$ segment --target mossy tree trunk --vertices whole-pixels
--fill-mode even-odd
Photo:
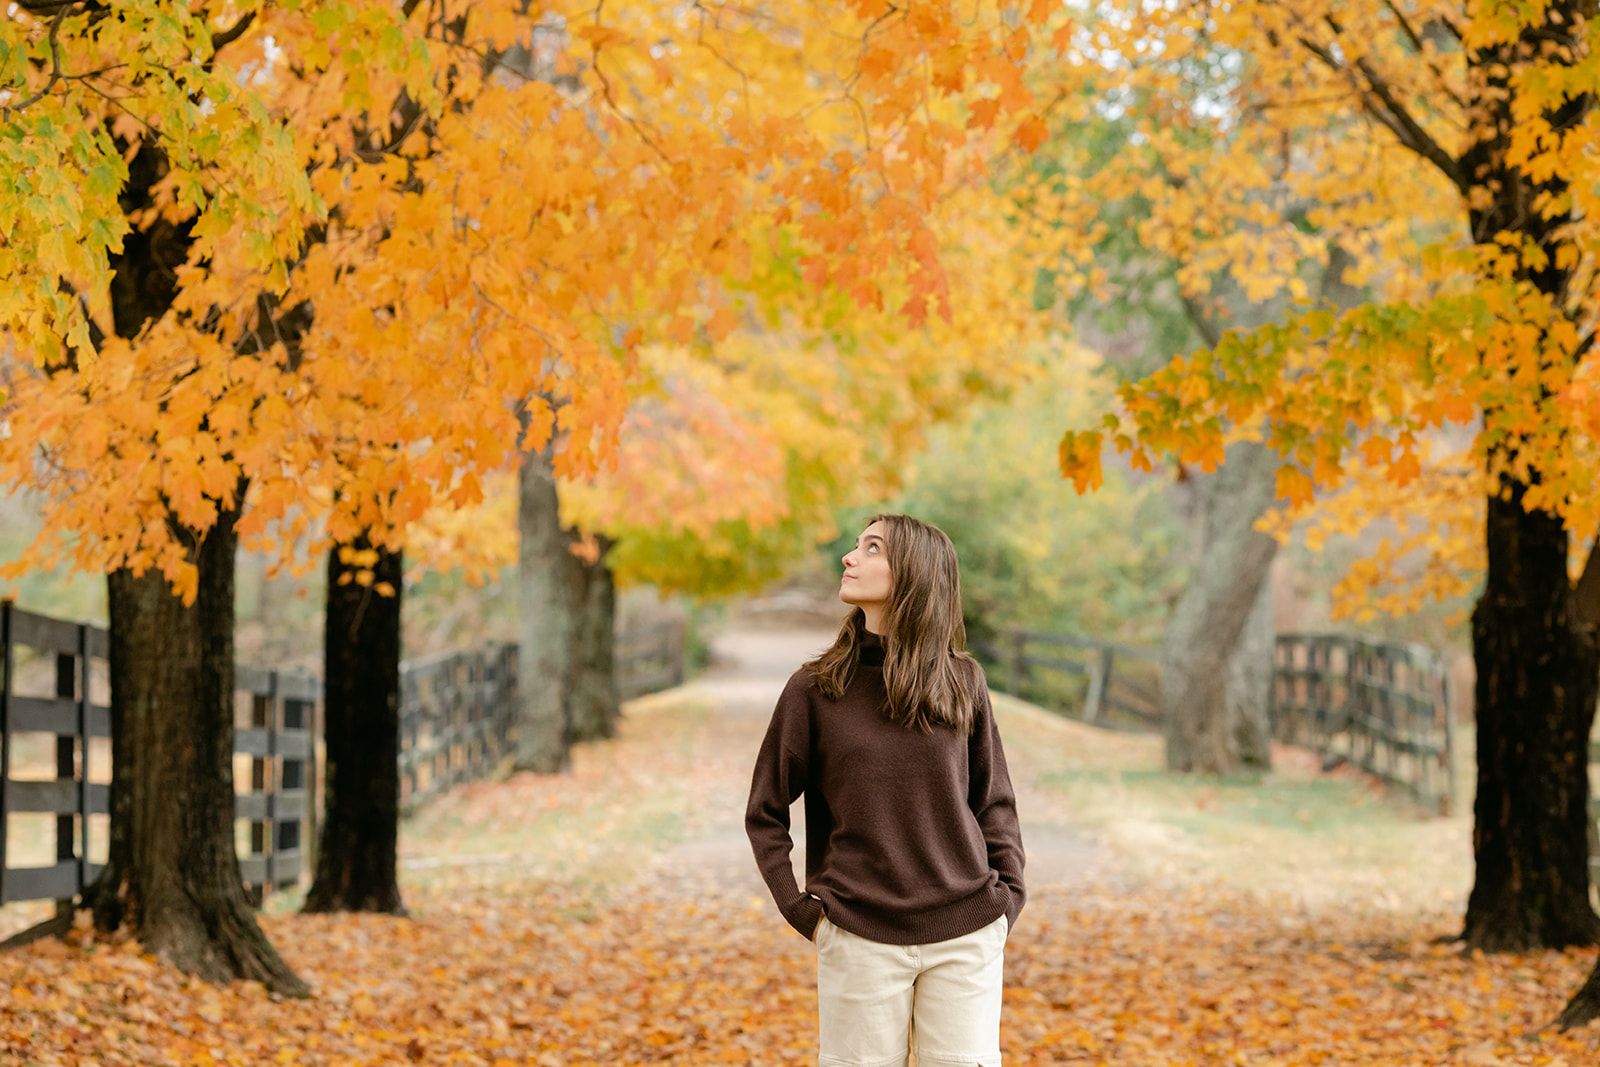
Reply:
[[[1169,770],[1216,775],[1233,774],[1270,767],[1269,733],[1266,722],[1266,690],[1271,678],[1270,570],[1278,542],[1253,528],[1274,498],[1276,455],[1257,443],[1241,442],[1230,447],[1225,461],[1215,473],[1205,476],[1200,489],[1201,562],[1170,619],[1162,647],[1162,680],[1167,766]],[[1240,662],[1241,657],[1266,658],[1264,663]]]
[[[519,537],[518,592],[519,614],[518,679],[519,707],[515,769],[553,774],[569,768],[572,733],[570,693],[573,640],[576,633],[570,534],[561,525],[552,443],[539,453],[524,453],[519,475]]]
[[[573,599],[576,609],[570,688],[572,735],[574,741],[600,740],[616,736],[620,707],[615,675],[615,645],[614,638],[616,611],[615,583],[606,556],[613,543],[609,538],[598,536],[598,556],[592,562],[576,554],[572,556],[573,580]]]

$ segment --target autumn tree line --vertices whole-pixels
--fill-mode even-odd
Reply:
[[[487,509],[514,481],[516,578],[522,596],[520,768],[559,772],[575,737],[606,732],[616,713],[605,662],[615,579],[715,592],[769,579],[810,538],[840,496],[882,493],[928,420],[1002,383],[1011,357],[989,342],[1028,334],[1028,322],[993,331],[1016,280],[1003,252],[1007,229],[978,176],[1030,108],[1015,25],[931,11],[910,21],[798,3],[757,12],[647,4],[595,8],[431,2],[167,7],[49,1],[10,8],[0,38],[0,314],[7,368],[6,479],[45,494],[45,531],[16,570],[62,560],[107,577],[111,640],[113,771],[109,862],[82,902],[101,929],[130,928],[150,950],[207,979],[252,978],[283,994],[307,992],[258,929],[234,861],[232,776],[234,565],[240,544],[277,551],[290,567],[326,559],[327,814],[308,909],[400,909],[395,877],[398,620],[406,557],[432,568],[500,565],[508,538],[484,535]],[[1010,87],[1011,97],[981,125],[960,122],[967,63]],[[972,272],[953,277],[946,254],[965,246]],[[887,442],[865,453],[860,425]]]
[[[1061,428],[1060,470],[1086,491],[1113,465],[1199,478],[1205,561],[1167,627],[1168,759],[1173,769],[1221,774],[1265,760],[1262,714],[1228,665],[1262,640],[1267,570],[1282,541],[1381,530],[1379,546],[1333,592],[1355,616],[1476,592],[1476,876],[1461,935],[1468,948],[1513,952],[1600,942],[1588,893],[1587,746],[1600,679],[1594,344],[1596,58],[1588,4],[1469,5],[1438,0],[1244,0],[1231,6],[891,3],[614,4],[332,0],[163,6],[148,0],[18,0],[0,24],[0,310],[7,371],[4,478],[46,495],[45,531],[14,571],[63,560],[107,577],[113,641],[112,862],[85,905],[186,969],[304,991],[257,929],[238,883],[231,838],[233,556],[241,543],[327,564],[329,816],[313,906],[394,908],[392,840],[337,811],[381,811],[388,834],[392,756],[356,745],[363,723],[391,721],[403,570],[517,563],[525,713],[517,760],[529,770],[559,770],[575,728],[604,731],[613,700],[591,684],[616,581],[712,595],[759,584],[828,530],[834,508],[890,494],[927,428],[985,396],[1029,387],[1028,365],[1066,332],[1159,335],[1150,366],[1130,366],[1103,418]],[[495,494],[516,501],[514,550],[481,519]],[[1600,1010],[1600,977],[1573,998],[1566,1023]]]

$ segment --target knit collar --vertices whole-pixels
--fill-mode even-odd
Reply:
[[[866,629],[863,615],[858,611],[854,620],[859,663],[868,666],[880,666],[884,663],[885,647],[883,637]]]

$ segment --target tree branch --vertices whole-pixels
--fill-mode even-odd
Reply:
[[[35,94],[15,105],[0,105],[0,119],[9,119],[12,113],[23,111],[45,98],[58,83],[68,78],[62,68],[59,35],[60,27],[73,4],[65,4],[57,8],[49,27],[48,36],[52,56],[51,73],[45,85]]]
[[[1419,57],[1425,54],[1423,39],[1399,9],[1394,0],[1383,0],[1384,5],[1393,16]],[[1466,109],[1466,103],[1461,97],[1444,86],[1444,74],[1435,61],[1426,60],[1428,67],[1438,80],[1445,93],[1458,108]]]
[[[1466,176],[1458,160],[1443,149],[1439,144],[1411,115],[1409,111],[1394,95],[1387,82],[1376,73],[1366,59],[1357,60],[1357,67],[1366,79],[1371,93],[1381,102],[1399,128],[1401,143],[1432,163],[1464,193],[1469,185]],[[1373,111],[1369,101],[1367,105],[1369,112]]]
[[[1460,26],[1453,22],[1445,15],[1435,12],[1430,19],[1430,24],[1435,23],[1441,26],[1459,43],[1464,43],[1464,33]]]
[[[1300,34],[1296,40],[1330,70],[1347,78],[1361,98],[1363,111],[1393,133],[1402,145],[1432,163],[1464,194],[1470,185],[1459,161],[1444,150],[1432,136],[1414,119],[1405,105],[1399,101],[1388,83],[1365,58],[1357,58],[1352,66],[1340,62],[1331,49],[1318,44],[1306,34]],[[1342,35],[1342,26],[1330,15],[1323,20],[1336,36]]]
[[[35,0],[15,0],[18,7],[31,15],[40,16],[50,14],[58,14],[62,9],[79,6],[81,0],[44,0],[40,3]],[[90,10],[98,6],[94,4],[85,4],[85,10]]]
[[[1421,38],[1392,0],[1383,0],[1384,7],[1390,12],[1403,32],[1412,44],[1415,50],[1420,53],[1423,49],[1423,44]]]
[[[1220,343],[1220,334],[1215,325],[1192,296],[1181,292],[1180,286],[1180,293],[1186,316],[1209,349],[1216,349]]]
[[[254,22],[257,12],[251,11],[246,13],[229,29],[221,33],[212,35],[211,44],[213,54],[242,36]]]

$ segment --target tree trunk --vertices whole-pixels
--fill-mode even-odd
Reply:
[[[397,877],[397,855],[400,808],[400,696],[402,552],[376,548],[364,537],[329,551],[324,642],[325,801],[315,877],[304,907],[305,912],[361,911],[405,915]],[[368,585],[357,581],[364,553],[376,551],[376,560],[367,564],[373,579]],[[393,595],[383,595],[379,585],[388,585]]]
[[[545,773],[565,771],[570,763],[571,726],[569,693],[574,627],[569,535],[561,528],[558,495],[552,462],[553,444],[539,453],[525,453],[519,476],[519,547],[518,588],[520,613],[518,663],[520,713],[517,724],[516,769]]]
[[[1242,763],[1246,768],[1266,770],[1271,768],[1271,733],[1270,710],[1274,674],[1275,628],[1273,594],[1269,563],[1268,574],[1261,582],[1261,589],[1232,655],[1228,660],[1225,699]]]
[[[1488,564],[1485,588],[1472,616],[1474,656],[1477,667],[1476,700],[1478,778],[1474,810],[1475,881],[1469,898],[1462,935],[1468,946],[1489,951],[1518,951],[1592,944],[1600,939],[1600,922],[1590,905],[1588,893],[1588,741],[1600,679],[1600,650],[1587,630],[1574,626],[1571,586],[1567,575],[1568,535],[1560,518],[1522,505],[1523,486],[1508,482],[1510,499],[1488,499],[1486,537]]]
[[[1271,625],[1268,577],[1278,542],[1252,527],[1274,500],[1276,454],[1257,443],[1241,442],[1230,447],[1226,460],[1216,473],[1205,477],[1201,487],[1202,561],[1175,610],[1164,637],[1162,657],[1163,708],[1166,722],[1166,757],[1168,770],[1218,775],[1270,767],[1264,718],[1266,691],[1253,692],[1251,687],[1270,686]],[[1265,670],[1259,662],[1263,625],[1267,634]],[[1242,641],[1248,629],[1253,640]]]
[[[1475,877],[1461,935],[1470,949],[1517,951],[1591,944],[1600,939],[1600,923],[1588,900],[1587,749],[1600,679],[1600,650],[1590,629],[1574,615],[1574,591],[1567,572],[1569,537],[1560,516],[1522,506],[1526,488],[1540,477],[1531,470],[1523,481],[1503,476],[1500,493],[1486,500],[1487,567],[1484,590],[1473,612],[1478,773],[1474,815]],[[1541,253],[1519,265],[1517,280],[1528,283],[1559,309],[1566,307],[1573,279],[1569,185],[1558,169],[1534,179],[1510,162],[1511,131],[1517,127],[1515,78],[1532,66],[1569,66],[1586,50],[1577,33],[1588,17],[1580,0],[1556,0],[1531,16],[1538,19],[1513,40],[1498,40],[1468,53],[1472,137],[1462,159],[1474,243],[1492,246],[1505,231],[1521,235]],[[1545,117],[1557,131],[1581,127],[1593,100],[1585,93]],[[1491,466],[1514,459],[1518,441],[1513,428],[1489,458]],[[1575,363],[1586,355],[1582,348],[1553,357]],[[1487,408],[1485,426],[1496,431],[1498,411]]]
[[[1229,448],[1227,461],[1216,474],[1199,476],[1195,494],[1199,518],[1200,546],[1198,571],[1174,612],[1163,642],[1163,702],[1168,770],[1231,774],[1271,768],[1270,710],[1275,642],[1270,574],[1277,541],[1252,529],[1275,499],[1277,455],[1265,445],[1242,441]],[[1219,320],[1191,298],[1183,300],[1190,323],[1207,346],[1216,349],[1225,327],[1250,330],[1282,318],[1288,309],[1280,302],[1256,302],[1225,278],[1218,278],[1218,290],[1228,295],[1226,319]],[[1319,281],[1319,299],[1336,310],[1360,305],[1365,293],[1344,279],[1353,257],[1333,242]]]
[[[107,575],[110,640],[112,771],[108,864],[83,897],[99,928],[108,931],[127,925],[146,948],[206,980],[252,979],[283,995],[305,995],[310,989],[287,966],[260,930],[240,877],[234,839],[234,586],[237,519],[247,485],[238,483],[232,506],[219,505],[217,523],[203,539],[190,530],[177,529],[199,574],[196,602],[185,607],[159,572],[114,571]],[[170,166],[159,141],[146,137],[133,151],[119,205],[134,223],[120,250],[109,257],[112,324],[116,335],[130,341],[170,310],[178,291],[178,271],[193,248],[193,219],[175,224],[153,209]],[[311,313],[305,302],[273,322],[277,299],[262,293],[257,302],[270,327],[236,342],[239,351],[256,351],[266,335],[285,341],[294,355]],[[99,345],[99,328],[91,326],[91,341]]]
[[[598,557],[591,563],[576,555],[572,556],[574,599],[577,611],[571,684],[572,737],[574,741],[600,740],[616,736],[620,707],[615,676],[614,638],[615,618],[615,584],[605,556],[614,542],[600,536]]]
[[[115,571],[108,577],[114,760],[110,863],[87,900],[104,930],[127,924],[148,950],[207,981],[254,980],[283,995],[306,995],[309,987],[289,969],[261,931],[241,880],[235,848],[233,588],[237,511],[225,511],[190,556],[200,575],[195,604],[184,606],[159,572]]]

